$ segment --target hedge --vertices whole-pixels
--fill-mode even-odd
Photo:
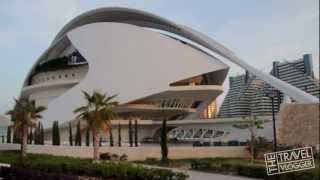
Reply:
[[[228,160],[221,158],[209,158],[207,159],[202,159],[192,160],[191,164],[191,168],[195,170],[206,171],[217,172],[222,173],[226,173],[243,176],[255,178],[272,179],[276,176],[268,176],[266,173],[265,165],[249,164],[245,162],[243,163],[231,163],[226,161]],[[320,172],[319,167],[313,169],[287,173],[278,175],[278,179],[281,180],[319,180],[320,175],[319,170]]]
[[[136,165],[131,163],[125,162],[110,162],[92,163],[90,159],[83,159],[67,157],[46,155],[42,155],[28,154],[27,160],[20,161],[17,152],[0,152],[0,163],[9,163],[13,166],[11,168],[4,171],[0,172],[0,176],[4,177],[6,172],[14,172],[16,176],[18,176],[27,172],[33,172],[31,175],[25,176],[24,180],[33,179],[30,177],[40,176],[44,179],[52,179],[49,177],[60,177],[69,175],[72,176],[83,176],[96,177],[108,179],[116,179],[123,180],[121,179],[144,180],[183,180],[187,178],[187,175],[178,172],[174,172],[170,170],[149,168],[144,167],[140,165]]]

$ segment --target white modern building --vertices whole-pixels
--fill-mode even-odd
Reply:
[[[74,109],[84,104],[82,90],[90,92],[94,90],[118,95],[116,100],[120,102],[120,106],[116,110],[123,119],[115,122],[114,126],[119,123],[127,124],[127,119],[139,119],[139,140],[148,137],[155,137],[159,131],[160,120],[165,119],[170,120],[169,124],[174,128],[178,128],[196,123],[198,128],[192,130],[193,137],[198,133],[197,137],[204,137],[215,138],[221,132],[206,124],[211,121],[199,120],[203,112],[208,112],[208,105],[214,105],[216,99],[223,91],[222,84],[228,72],[228,66],[217,57],[222,57],[237,64],[299,102],[318,102],[317,98],[266,73],[261,72],[237,57],[234,53],[212,39],[190,28],[175,23],[152,14],[136,10],[123,8],[102,8],[87,12],[75,18],[63,27],[48,48],[35,63],[26,78],[21,93],[21,97],[28,97],[35,100],[37,105],[43,105],[48,108],[43,114],[43,123],[45,128],[50,128],[53,121],[58,120],[62,125],[75,119]],[[171,135],[175,136],[176,132],[172,130]],[[209,129],[203,130],[204,124]],[[212,129],[208,135],[204,133]]]

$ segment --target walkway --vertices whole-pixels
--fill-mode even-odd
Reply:
[[[259,179],[245,177],[228,175],[219,174],[213,173],[209,173],[198,171],[184,169],[174,168],[162,167],[150,165],[142,165],[144,166],[152,168],[168,169],[172,170],[176,172],[180,172],[188,174],[189,176],[188,180],[257,180]]]
[[[197,171],[187,170],[186,172],[189,176],[189,180],[257,180],[257,179],[245,177],[236,176],[226,175],[211,173],[206,173]]]

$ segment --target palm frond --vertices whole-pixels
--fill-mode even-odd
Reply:
[[[41,106],[36,106],[36,104],[34,100],[31,100],[27,98],[15,99],[14,97],[15,104],[13,109],[8,111],[7,114],[11,116],[11,121],[13,122],[15,129],[18,129],[25,125],[30,126],[38,119],[42,117],[39,113],[40,113],[46,109],[45,107]]]
[[[88,111],[89,109],[89,107],[87,106],[82,106],[77,108],[72,112],[77,113],[79,113]]]
[[[116,118],[116,114],[114,111],[114,107],[118,105],[119,104],[115,101],[111,101],[118,95],[108,96],[99,92],[95,90],[92,94],[86,93],[88,92],[83,91],[86,101],[86,105],[79,107],[74,110],[74,113],[81,113],[76,117],[78,118],[86,121],[87,125],[89,129],[101,130],[106,131],[111,128],[111,124],[110,120],[111,120]]]
[[[82,90],[82,92],[84,95],[85,96],[85,100],[86,100],[89,105],[91,101],[92,103],[92,96],[89,96],[91,95],[87,92]]]
[[[105,99],[105,101],[106,103],[111,101],[112,100],[117,97],[116,93],[115,95],[110,96]]]
[[[35,113],[39,113],[46,110],[47,108],[43,106],[38,106],[37,108],[36,106]]]

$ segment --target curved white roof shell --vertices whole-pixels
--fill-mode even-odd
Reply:
[[[179,35],[192,41],[220,55],[247,70],[258,77],[267,82],[271,85],[293,98],[297,101],[303,103],[309,103],[320,102],[317,98],[293,86],[274,77],[255,68],[236,56],[236,54],[211,38],[201,33],[191,29],[185,26],[179,25],[175,23],[155,15],[145,12],[137,10],[125,8],[111,7],[113,8],[102,8],[89,11],[80,15],[69,22],[58,34],[52,44],[53,45],[66,34],[66,33],[75,28],[87,24],[98,22],[115,22],[131,24],[138,26],[153,28],[162,30],[170,32]]]
[[[121,103],[126,103],[144,97],[150,96],[162,92],[168,91],[170,83],[211,72],[219,71],[222,76],[218,78],[224,79],[229,67],[223,63],[212,55],[207,54],[189,44],[187,45],[175,39],[155,31],[151,31],[149,28],[157,29],[176,34],[189,40],[222,56],[244,68],[296,100],[303,103],[318,102],[317,98],[304,92],[299,89],[256,69],[239,58],[231,51],[212,39],[187,27],[179,25],[152,14],[136,10],[124,8],[102,8],[87,12],[71,20],[58,34],[50,46],[37,61],[27,77],[25,81],[24,86],[28,85],[27,81],[34,68],[39,62],[43,61],[67,48],[71,45],[80,52],[83,57],[88,61],[89,67],[88,71],[85,77],[77,84],[57,98],[48,105],[48,110],[43,113],[44,121],[48,123],[48,127],[53,120],[70,120],[74,118],[73,109],[84,103],[83,96],[80,90],[91,91],[95,89],[99,89],[110,94],[119,94],[117,101]],[[219,93],[208,94],[208,99],[215,99]],[[38,85],[38,89],[44,89],[49,88]],[[23,87],[26,89],[31,87]]]
[[[37,62],[44,60],[53,53],[54,54],[70,44],[87,60],[89,68],[87,73],[83,79],[76,85],[66,91],[58,97],[54,98],[47,106],[47,110],[43,114],[44,127],[49,127],[54,120],[65,121],[71,120],[75,118],[74,109],[84,103],[82,90],[90,92],[96,89],[109,94],[118,94],[117,100],[121,104],[131,102],[143,98],[152,96],[160,99],[164,94],[175,94],[176,88],[172,89],[169,84],[182,80],[208,73],[216,72],[217,86],[208,86],[203,89],[198,89],[200,94],[195,94],[191,92],[197,89],[181,89],[181,95],[192,97],[194,95],[204,100],[214,100],[217,96],[223,92],[221,86],[228,71],[228,66],[214,57],[207,54],[166,35],[130,24],[114,22],[97,22],[83,25],[69,31],[65,34],[48,49]],[[29,89],[34,86],[44,94],[49,94],[45,92],[50,88],[47,84],[28,85],[26,82],[22,94],[30,93]],[[51,84],[56,87],[61,84]]]

